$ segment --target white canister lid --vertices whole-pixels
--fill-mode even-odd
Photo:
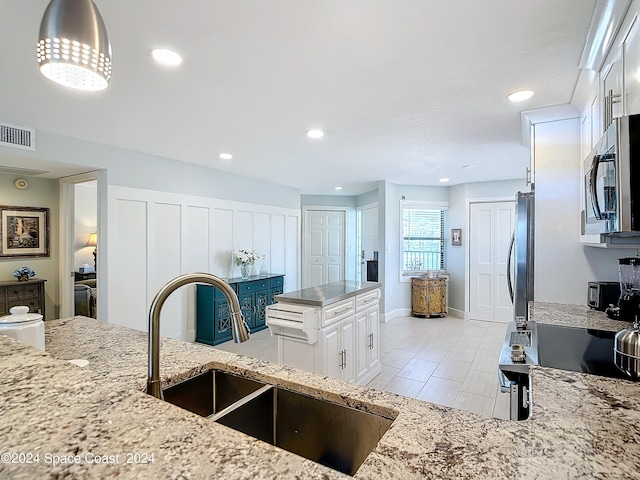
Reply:
[[[42,320],[43,316],[41,314],[33,313],[29,313],[29,306],[15,306],[10,309],[10,315],[0,317],[0,325],[5,324],[11,324],[34,321],[38,320]]]

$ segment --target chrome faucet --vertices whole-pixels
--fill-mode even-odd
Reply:
[[[159,359],[160,353],[160,315],[163,304],[172,292],[185,285],[193,283],[203,283],[211,285],[219,289],[227,300],[230,310],[232,334],[234,342],[239,343],[247,341],[250,335],[250,331],[242,315],[237,295],[229,285],[219,277],[205,273],[192,273],[179,276],[170,281],[159,290],[152,303],[149,312],[149,324],[148,377],[146,393],[164,400],[160,383],[160,363]]]

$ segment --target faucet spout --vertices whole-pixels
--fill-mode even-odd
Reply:
[[[163,400],[162,390],[160,384],[160,316],[162,307],[169,295],[182,286],[193,283],[202,283],[212,285],[221,291],[229,304],[233,339],[237,343],[246,342],[250,336],[250,331],[242,315],[237,295],[225,281],[215,275],[204,273],[192,273],[179,276],[170,281],[159,290],[153,300],[149,311],[148,326],[149,343],[148,356],[148,370],[147,393]]]

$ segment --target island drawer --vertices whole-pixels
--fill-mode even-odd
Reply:
[[[360,294],[356,296],[356,308],[359,312],[361,310],[377,304],[379,296],[379,289],[375,289],[375,290]]]
[[[355,298],[353,297],[325,306],[322,311],[322,325],[323,327],[348,316],[355,313]]]

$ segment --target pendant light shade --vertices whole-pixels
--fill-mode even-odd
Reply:
[[[51,0],[42,19],[37,47],[37,58],[41,73],[47,78],[57,83],[73,88],[93,91],[106,89],[111,75],[111,47],[103,20],[93,0]]]

